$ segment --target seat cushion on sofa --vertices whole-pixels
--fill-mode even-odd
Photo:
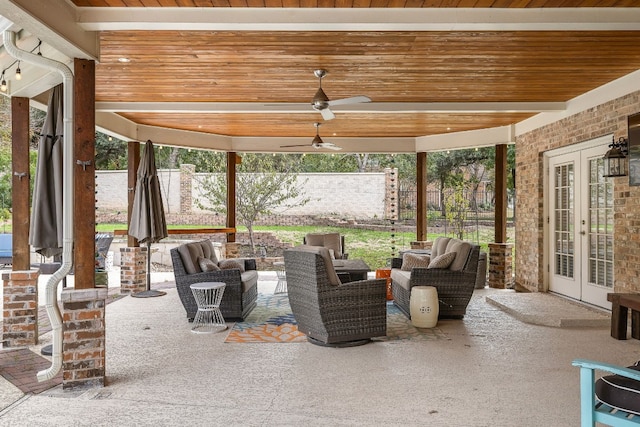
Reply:
[[[439,255],[432,259],[428,267],[430,269],[447,269],[453,262],[456,257],[457,253],[455,252],[449,252]]]
[[[204,257],[204,254],[201,243],[199,242],[190,243],[184,244],[178,247],[178,252],[182,259],[187,274],[191,274],[198,273],[202,271],[198,263],[198,257]]]
[[[258,272],[255,270],[249,270],[241,273],[241,281],[242,283],[241,288],[243,293],[247,292],[250,289],[257,284],[258,280]]]
[[[612,407],[634,414],[640,415],[640,382],[633,379],[618,375],[607,375],[597,380],[595,384],[595,395],[598,400]],[[640,371],[640,361],[627,368]]]
[[[456,257],[448,268],[453,271],[461,271],[465,266],[468,258],[471,251],[472,247],[471,243],[463,241],[456,239],[452,239],[447,246],[446,253],[452,252],[456,252]]]
[[[430,262],[430,255],[423,255],[407,252],[403,254],[401,270],[406,271],[411,271],[412,268],[417,267],[422,267],[427,268]]]
[[[391,268],[391,276],[392,282],[402,287],[407,290],[410,290],[410,281],[411,271],[404,271],[400,269],[396,268]]]
[[[431,257],[434,258],[439,255],[443,254],[446,252],[446,248],[451,238],[441,236],[436,238],[432,246],[431,253]]]

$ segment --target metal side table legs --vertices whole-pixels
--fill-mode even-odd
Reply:
[[[207,333],[218,332],[227,329],[225,321],[219,308],[223,295],[225,287],[225,283],[219,282],[203,282],[190,285],[193,294],[197,304],[198,309],[193,322],[192,332],[197,333]]]

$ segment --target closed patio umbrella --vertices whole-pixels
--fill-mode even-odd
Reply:
[[[53,88],[50,94],[46,116],[42,129],[39,142],[30,225],[29,242],[34,248],[36,252],[47,257],[56,256],[62,254],[63,238],[62,198],[63,188],[63,88],[61,84]]]
[[[147,243],[147,282],[146,291],[135,293],[133,297],[152,297],[165,295],[165,292],[150,289],[151,243],[155,243],[168,236],[160,185],[155,162],[155,155],[152,142],[147,140],[142,158],[137,171],[137,181],[135,189],[132,211],[128,234],[134,237],[141,243]]]

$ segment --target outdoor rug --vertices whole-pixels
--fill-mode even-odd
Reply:
[[[236,322],[226,338],[224,343],[279,343],[306,342],[306,336],[298,331],[295,319],[291,312],[287,295],[259,294],[256,307],[244,322]],[[389,303],[387,307],[387,336],[372,339],[376,341],[416,340],[445,340],[450,339],[438,328],[416,328],[411,323],[393,304]]]

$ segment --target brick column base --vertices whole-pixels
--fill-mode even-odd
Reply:
[[[77,290],[71,289],[62,291],[61,299],[63,304],[63,342],[62,349],[63,389],[72,389],[105,386],[105,302],[109,290],[102,288]]]
[[[10,347],[31,346],[38,343],[38,284],[39,270],[27,270],[23,271],[13,271],[2,274],[3,284],[3,325],[2,329],[4,346]]]
[[[511,288],[513,283],[512,254],[513,244],[507,243],[489,243],[489,287],[501,289]]]
[[[121,270],[120,274],[121,290],[122,293],[131,293],[140,292],[146,290],[146,265],[147,247],[125,247],[120,249],[121,253]]]
[[[225,242],[227,243],[223,243],[224,257],[224,258],[228,259],[229,258],[238,258],[239,256],[240,243],[236,242]]]
[[[413,241],[411,242],[410,243],[411,249],[430,250],[432,247],[433,242],[431,241]]]

